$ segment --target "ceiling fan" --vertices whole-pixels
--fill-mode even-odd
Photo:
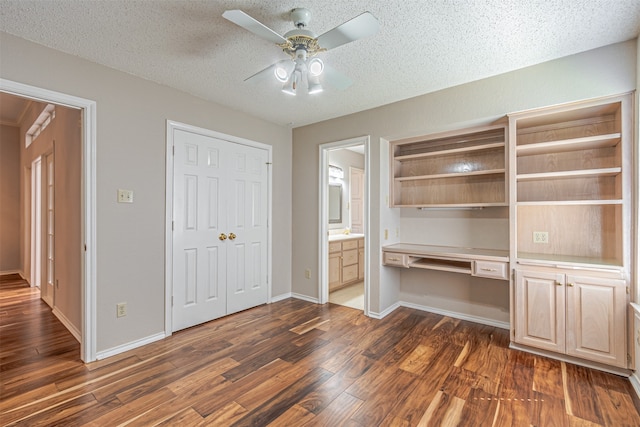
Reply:
[[[290,13],[290,18],[296,28],[286,33],[282,36],[247,14],[240,10],[226,10],[222,16],[228,20],[266,40],[274,43],[282,49],[290,58],[279,61],[249,77],[245,81],[267,74],[272,73],[278,81],[284,84],[282,89],[285,93],[296,95],[298,89],[306,84],[308,94],[318,93],[323,90],[320,80],[322,74],[322,80],[343,91],[353,83],[346,75],[327,65],[319,58],[317,54],[374,34],[378,31],[379,25],[378,20],[369,12],[365,12],[338,26],[318,36],[306,28],[311,18],[311,12],[305,8],[295,8]]]

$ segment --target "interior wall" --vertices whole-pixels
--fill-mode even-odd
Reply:
[[[385,240],[384,229],[394,231],[400,224],[399,215],[387,211],[398,211],[387,207],[389,191],[388,174],[389,162],[384,149],[376,149],[389,140],[494,122],[507,113],[582,99],[628,92],[636,88],[636,39],[616,44],[428,94],[354,114],[294,129],[293,134],[293,260],[292,281],[293,291],[316,299],[318,286],[304,279],[304,269],[317,264],[318,254],[318,232],[308,224],[317,224],[318,206],[318,170],[310,166],[318,163],[318,145],[361,135],[371,136],[371,193],[380,197],[371,197],[370,236],[371,251],[370,258],[371,309],[373,313],[383,313],[395,305],[401,289],[397,275],[389,274],[386,267],[381,267],[381,246],[398,240],[393,232],[388,233],[389,239]],[[437,232],[438,222],[425,220],[422,225],[424,233]],[[451,227],[452,236],[467,232],[469,227]],[[464,241],[464,235],[453,238]],[[404,235],[404,230],[400,229],[398,235]]]
[[[83,245],[82,240],[82,212],[81,195],[82,157],[81,110],[62,108],[58,106],[53,124],[54,140],[54,174],[55,196],[54,200],[55,242],[54,254],[55,258],[55,280],[56,285],[54,307],[59,311],[80,331],[82,323],[81,297],[82,293],[81,282]]]
[[[5,34],[0,32],[0,74],[2,78],[96,101],[97,121],[96,173],[97,235],[96,241],[97,267],[97,351],[101,352],[164,333],[165,297],[164,267],[166,120],[172,120],[271,145],[273,149],[273,219],[272,223],[273,247],[272,296],[291,293],[291,132],[289,128],[273,124],[173,89]],[[134,204],[117,204],[118,188],[134,190]],[[127,302],[127,316],[116,319],[116,303]]]
[[[0,125],[0,244],[0,273],[17,273],[24,274],[21,265],[22,242],[20,235],[20,146],[19,127],[4,125]]]

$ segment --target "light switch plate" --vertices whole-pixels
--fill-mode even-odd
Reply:
[[[133,203],[133,190],[118,189],[118,203]]]

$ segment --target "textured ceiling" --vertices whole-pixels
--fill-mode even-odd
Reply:
[[[294,127],[348,114],[618,42],[636,38],[640,31],[640,0],[350,0],[260,1],[256,0],[186,1],[164,0],[98,0],[14,1],[0,0],[0,30],[150,80],[179,89],[206,99],[278,124],[287,124]],[[281,92],[281,85],[271,79],[257,85],[243,80],[286,56],[279,48],[222,18],[226,9],[240,9],[282,35],[293,27],[287,15],[293,7],[307,7],[312,13],[309,29],[320,34],[367,10],[378,18],[381,30],[375,36],[348,44],[322,54],[323,60],[352,79],[355,83],[344,92],[326,87],[322,94],[291,97]]]

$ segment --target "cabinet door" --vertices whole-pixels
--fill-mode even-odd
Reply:
[[[567,354],[590,360],[620,367],[626,367],[626,351],[625,347],[626,327],[626,283],[622,280],[583,276],[567,275]]]
[[[329,290],[332,290],[341,285],[341,268],[342,270],[341,261],[341,252],[337,252],[335,253],[330,253],[328,258],[329,270]]]
[[[352,250],[342,251],[343,261],[343,267],[344,267],[357,264],[358,260],[358,252],[357,248]],[[357,272],[357,267],[356,270]]]
[[[343,267],[342,272],[342,284],[347,284],[351,282],[356,281],[358,277],[358,266],[355,264],[352,265]]]
[[[516,305],[515,309],[515,341],[524,345],[562,353],[565,353],[565,280],[563,274],[520,270],[516,270],[516,279],[514,292]]]
[[[358,257],[358,279],[362,280],[363,278],[364,280],[364,248],[359,248]]]

